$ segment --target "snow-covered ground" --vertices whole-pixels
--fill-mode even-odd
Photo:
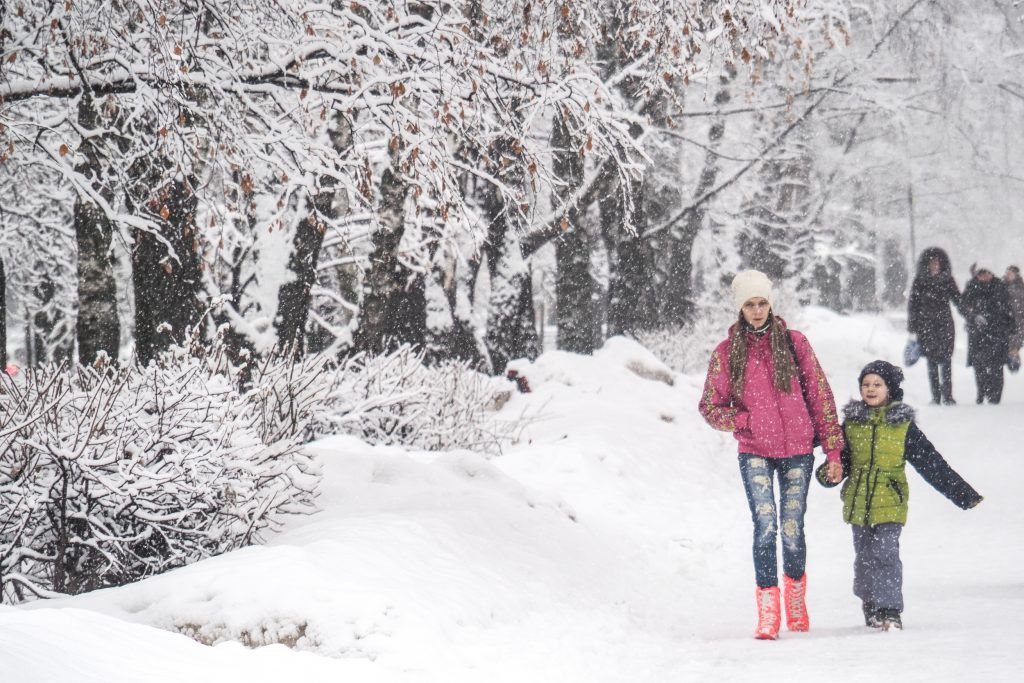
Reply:
[[[321,514],[296,520],[267,546],[248,548],[132,585],[71,598],[0,608],[0,679],[5,683],[199,681],[763,681],[787,674],[793,680],[1019,680],[1018,649],[1024,629],[1024,516],[1018,476],[1024,429],[1024,374],[1009,377],[1002,406],[976,406],[960,330],[954,372],[955,407],[928,407],[924,363],[908,370],[907,401],[919,409],[919,425],[958,471],[987,498],[976,510],[961,512],[913,474],[910,520],[903,536],[906,603],[904,633],[882,634],[862,627],[859,603],[850,593],[852,548],[836,491],[812,485],[808,518],[811,631],[766,642],[751,638],[755,619],[750,523],[731,436],[706,428],[695,410],[704,376],[675,375],[672,386],[629,369],[659,367],[644,349],[616,338],[591,359],[554,352],[519,367],[528,377],[534,393],[517,396],[502,410],[540,415],[504,455],[488,460],[469,452],[433,454],[372,447],[351,438],[329,438],[312,445],[326,467]],[[899,362],[904,337],[900,320],[862,315],[844,318],[813,308],[789,323],[809,334],[841,404],[854,396],[858,368],[878,357]]]

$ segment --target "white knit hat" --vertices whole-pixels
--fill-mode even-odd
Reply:
[[[756,270],[748,270],[738,273],[734,278],[731,286],[733,294],[736,310],[741,310],[745,302],[752,298],[760,297],[766,299],[771,307],[773,306],[772,287],[772,281],[763,273]]]

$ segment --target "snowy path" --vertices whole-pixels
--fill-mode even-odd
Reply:
[[[958,407],[928,407],[924,366],[909,369],[907,401],[919,408],[919,424],[955,468],[987,498],[976,510],[960,511],[911,473],[911,514],[903,538],[906,604],[904,633],[880,634],[862,627],[859,603],[850,593],[852,553],[849,527],[841,522],[838,492],[811,485],[808,519],[811,632],[764,642],[753,640],[754,613],[749,521],[731,436],[709,430],[694,411],[704,375],[677,376],[674,386],[638,378],[624,367],[647,352],[629,344],[613,344],[590,359],[551,352],[527,369],[535,393],[516,397],[505,410],[541,410],[542,416],[504,456],[487,461],[472,453],[430,454],[371,447],[347,437],[316,443],[326,469],[321,515],[296,521],[267,546],[244,549],[126,587],[0,610],[0,679],[3,683],[199,681],[385,681],[634,682],[808,680],[848,681],[897,677],[903,681],[1018,680],[1017,652],[1024,627],[1024,522],[1017,472],[1024,435],[1024,374],[1009,378],[1002,406],[973,405],[973,379],[958,345],[954,379]],[[854,394],[858,368],[875,357],[898,358],[903,338],[898,321],[810,312],[796,324],[810,336],[842,404]],[[247,639],[298,643],[248,649],[233,641]],[[174,632],[198,628],[211,648]]]
[[[954,408],[924,407],[918,417],[929,437],[959,470],[986,498],[981,506],[968,512],[960,511],[911,473],[912,509],[902,539],[906,608],[904,613],[905,631],[898,634],[876,634],[859,625],[859,602],[851,593],[853,551],[848,526],[840,521],[836,492],[816,487],[811,491],[808,518],[811,633],[782,635],[777,643],[758,643],[746,637],[754,622],[751,569],[732,566],[713,576],[707,591],[694,593],[695,613],[709,616],[704,623],[715,624],[704,633],[687,628],[687,636],[701,642],[697,663],[713,661],[718,669],[714,680],[752,680],[755,665],[768,675],[797,672],[808,680],[886,679],[898,671],[898,679],[912,681],[1017,680],[1021,628],[1024,624],[1024,575],[1022,571],[1024,523],[1017,473],[1024,436],[1024,390],[1015,382],[1004,404],[997,407],[962,404]],[[735,564],[747,561],[749,521],[744,513],[742,491],[738,491],[728,512],[735,530],[723,544],[722,560]],[[674,675],[692,671],[683,656],[667,665],[666,673]],[[917,387],[912,375],[910,393],[922,395],[923,386]],[[974,386],[967,376],[959,379],[959,387]]]
[[[751,525],[736,465],[732,437],[700,431],[686,435],[697,442],[676,449],[682,457],[701,457],[700,467],[685,474],[707,477],[698,515],[687,510],[678,521],[683,548],[678,581],[656,590],[663,597],[676,596],[680,603],[663,605],[656,617],[668,621],[655,626],[655,618],[639,619],[635,642],[626,648],[609,638],[609,649],[643,653],[632,680],[689,680],[744,681],[797,673],[801,679],[838,681],[894,676],[907,681],[1017,680],[1017,650],[1024,621],[1024,575],[1021,570],[1024,517],[1016,472],[1024,439],[1024,376],[1008,376],[1003,404],[975,406],[973,374],[963,364],[962,342],[954,360],[954,393],[961,401],[956,407],[929,407],[924,364],[908,369],[907,400],[919,408],[918,423],[954,467],[987,498],[981,506],[968,512],[960,511],[911,472],[911,513],[901,542],[905,574],[905,632],[885,635],[861,627],[860,603],[851,593],[853,553],[849,527],[841,521],[838,491],[811,485],[808,518],[811,633],[783,633],[779,641],[767,644],[750,638],[755,620],[750,543]],[[881,321],[843,321],[852,327],[836,327],[832,320],[808,321],[809,330],[841,404],[853,396],[858,368],[875,357],[898,358],[903,336]],[[633,520],[637,527],[664,528],[667,521],[657,512]],[[606,662],[613,672],[600,680],[629,680],[625,668]],[[685,401],[687,409],[696,403],[696,376]],[[530,483],[530,468],[515,470],[515,477]],[[650,627],[661,632],[643,634]],[[711,458],[701,448],[713,450]]]
[[[904,615],[906,630],[895,636],[872,633],[859,626],[859,603],[850,590],[853,552],[848,526],[840,521],[836,491],[812,488],[807,519],[813,629],[809,634],[784,634],[779,643],[767,644],[728,638],[730,633],[746,634],[753,622],[752,596],[737,594],[736,585],[750,584],[749,573],[728,571],[716,576],[715,588],[699,595],[699,613],[720,614],[706,655],[722,667],[718,680],[747,679],[755,659],[776,674],[791,671],[797,658],[799,671],[810,679],[840,680],[898,674],[901,680],[1007,680],[1014,678],[1024,614],[1024,577],[1020,544],[1024,537],[1024,519],[1018,474],[1024,436],[1024,376],[1008,377],[1005,399],[1000,406],[975,406],[973,374],[957,362],[953,387],[961,402],[955,407],[925,406],[928,390],[923,366],[908,369],[907,398],[917,404],[921,428],[961,474],[987,498],[981,506],[968,512],[961,511],[911,473],[911,512],[902,539],[906,607]],[[734,526],[745,533],[730,534],[725,555],[745,560],[750,524],[742,508],[743,499],[737,482],[737,493],[730,509]],[[819,352],[829,371],[849,365],[847,349],[827,343]],[[838,380],[833,376],[837,397],[844,396]]]

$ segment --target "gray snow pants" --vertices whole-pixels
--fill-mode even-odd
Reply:
[[[902,612],[904,606],[902,590],[902,564],[899,554],[899,539],[903,525],[896,523],[884,523],[873,527],[852,525],[853,539],[855,552],[853,592],[857,597],[879,609],[895,609]]]

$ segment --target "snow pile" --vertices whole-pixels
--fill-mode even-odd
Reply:
[[[246,548],[125,587],[0,610],[0,645],[5,681],[280,681],[607,681],[758,680],[779,675],[849,681],[898,673],[905,680],[1012,679],[1014,642],[1020,626],[1019,549],[1005,540],[1024,533],[1024,521],[1005,470],[1014,461],[1008,445],[1024,438],[1019,419],[1024,390],[1016,377],[1008,384],[1005,404],[977,407],[967,400],[973,388],[958,345],[954,386],[961,407],[928,407],[924,368],[908,370],[907,399],[920,408],[920,425],[961,473],[987,497],[984,504],[969,514],[959,511],[914,477],[911,517],[904,539],[908,630],[891,639],[860,627],[859,603],[849,593],[852,551],[835,492],[813,487],[808,518],[811,633],[783,635],[778,643],[755,642],[749,514],[736,469],[734,439],[704,426],[695,410],[704,374],[674,375],[638,344],[621,338],[589,358],[554,352],[511,366],[527,376],[533,392],[513,395],[498,415],[539,414],[512,447],[493,459],[468,451],[409,451],[343,436],[321,439],[308,449],[323,470],[322,513],[294,520],[266,546]],[[813,309],[790,325],[807,333],[831,378],[840,404],[854,394],[858,367],[875,357],[897,358],[904,339],[900,322],[866,316],[846,318]]]

